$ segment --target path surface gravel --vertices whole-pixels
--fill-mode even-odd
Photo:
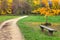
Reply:
[[[9,20],[8,20],[4,22],[0,25],[0,40],[24,40],[24,38],[21,32],[16,23],[17,23],[17,21],[26,17],[29,17],[27,16],[24,16],[17,18]]]

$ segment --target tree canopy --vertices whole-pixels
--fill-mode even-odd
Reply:
[[[35,13],[39,13],[45,15],[46,14],[47,15],[51,14],[49,15],[56,15],[60,14],[60,0],[0,0],[0,14],[4,15],[7,14],[22,14],[26,13],[27,14],[29,12]]]

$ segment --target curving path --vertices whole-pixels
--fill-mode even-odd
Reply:
[[[24,16],[17,18],[9,20],[8,20],[4,22],[0,25],[0,40],[24,40],[24,38],[21,32],[16,23],[17,23],[17,21],[26,17],[29,17],[27,16]]]

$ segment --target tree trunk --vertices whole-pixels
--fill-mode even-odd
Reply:
[[[48,16],[46,16],[46,21],[45,25],[47,26],[51,26],[51,23],[48,22]]]
[[[48,16],[46,16],[46,23],[48,23]]]

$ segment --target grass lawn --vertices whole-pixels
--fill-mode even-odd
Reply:
[[[21,30],[21,31],[23,34],[25,38],[25,40],[60,40],[60,34],[60,27],[57,28],[56,26],[55,28],[59,29],[59,30],[56,31],[58,32],[54,32],[54,35],[53,36],[49,36],[48,33],[47,29],[46,32],[42,33],[44,32],[41,32],[41,30],[39,26],[41,23],[45,22],[45,18],[42,16],[30,16],[28,17],[18,21],[18,25]],[[48,18],[48,22],[53,23],[60,24],[60,16],[52,16]]]
[[[20,17],[18,16],[0,16],[0,23],[6,20],[13,18]]]

